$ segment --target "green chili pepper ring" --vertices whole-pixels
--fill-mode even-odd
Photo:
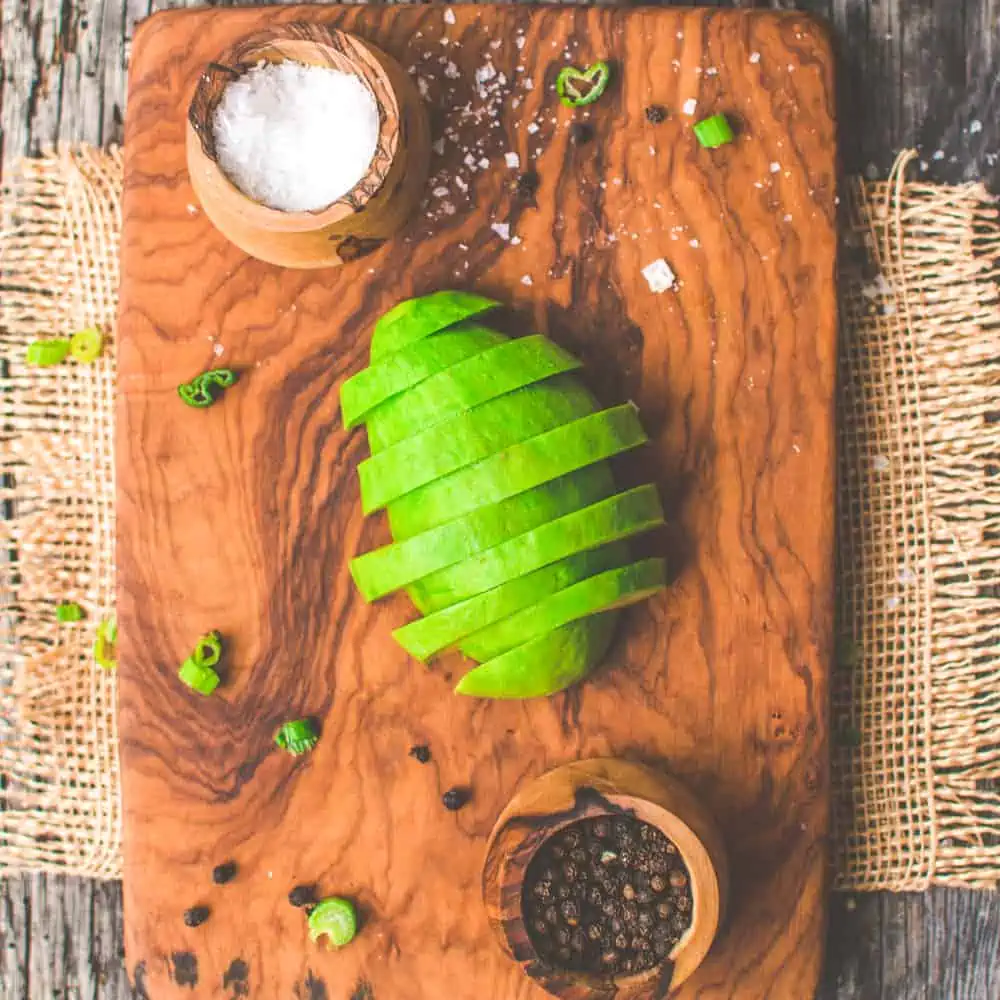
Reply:
[[[355,937],[357,930],[357,915],[355,905],[350,901],[340,897],[331,897],[321,901],[311,912],[308,918],[309,937],[315,943],[322,935],[327,938],[331,949],[343,947]]]
[[[179,385],[177,390],[180,397],[187,405],[199,408],[204,408],[212,405],[217,399],[221,391],[233,385],[237,379],[237,373],[230,369],[221,368],[206,371],[194,377],[190,382]]]
[[[274,735],[274,742],[278,747],[287,750],[292,756],[299,756],[313,749],[318,741],[318,735],[311,720],[307,719],[285,722]]]
[[[605,91],[610,81],[611,70],[607,62],[597,61],[583,70],[573,66],[566,66],[559,73],[556,82],[557,93],[563,104],[570,107],[579,107],[588,105],[598,100]],[[581,89],[581,84],[585,85],[585,89]]]

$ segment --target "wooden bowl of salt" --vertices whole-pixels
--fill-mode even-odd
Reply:
[[[407,74],[392,57],[351,34],[318,24],[292,23],[245,38],[204,69],[189,108],[186,145],[189,174],[195,192],[210,220],[227,238],[251,256],[289,268],[316,268],[340,265],[371,252],[400,228],[419,200],[427,179],[430,149],[429,127],[424,106]]]
[[[536,779],[520,790],[500,816],[490,838],[483,873],[483,899],[492,928],[503,949],[547,992],[564,1000],[650,1000],[665,997],[690,976],[708,953],[724,915],[728,885],[726,853],[715,823],[693,794],[674,779],[649,767],[617,759],[596,759],[566,764]]]

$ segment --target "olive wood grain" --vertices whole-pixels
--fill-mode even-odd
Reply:
[[[486,839],[504,805],[525,779],[572,759],[615,755],[662,765],[695,790],[721,825],[732,867],[730,916],[715,947],[677,996],[707,998],[808,997],[818,977],[823,939],[827,820],[827,679],[832,607],[835,148],[832,61],[825,32],[802,14],[697,10],[456,7],[454,25],[435,7],[200,10],[156,16],[135,37],[126,138],[118,448],[121,715],[125,824],[126,943],[130,970],[151,998],[230,996],[223,978],[238,960],[252,998],[300,996],[525,1000],[543,995],[495,945],[478,892]],[[365,363],[373,321],[400,298],[458,284],[510,302],[518,329],[543,331],[580,356],[602,403],[635,398],[652,442],[620,467],[623,485],[655,479],[672,525],[642,548],[669,555],[677,577],[669,593],[629,611],[604,667],[576,691],[546,701],[489,704],[453,697],[453,664],[429,671],[409,659],[389,635],[414,613],[402,596],[365,607],[348,576],[348,559],[389,538],[383,519],[361,517],[355,467],[367,452],[363,433],[342,430],[337,386]],[[331,271],[284,271],[243,255],[198,211],[185,167],[185,114],[202,66],[246,34],[308,17],[357,33],[426,77],[434,140],[445,139],[431,186],[461,174],[469,146],[490,163],[451,191],[452,215],[438,210],[432,192],[408,227],[374,254]],[[302,881],[358,900],[365,924],[351,947],[329,954],[308,944],[302,915],[285,898]],[[551,88],[566,53],[579,63],[612,59],[616,82],[589,112],[593,141],[576,144],[570,124],[586,116],[558,106]],[[226,679],[215,696],[203,700],[178,684],[175,671],[199,634],[213,627],[227,637]],[[240,382],[212,409],[192,411],[177,400],[175,385],[219,363],[241,370]],[[741,127],[736,144],[709,152],[697,146],[682,107],[692,98],[705,113],[725,109]],[[313,754],[294,760],[271,745],[278,724],[308,714],[322,720],[322,739]],[[463,115],[488,56],[508,81],[527,79],[489,115]],[[676,291],[652,295],[640,269],[662,255],[679,276]],[[539,178],[536,192],[518,194],[503,155],[512,149]],[[456,784],[472,789],[471,803],[455,814],[442,808],[440,794]],[[210,868],[232,856],[241,868],[231,885],[214,887]],[[202,927],[185,928],[182,911],[199,903],[213,910]],[[406,757],[411,743],[428,743],[434,760],[425,767]],[[657,126],[643,112],[655,102],[670,112]],[[516,245],[490,227],[507,223]]]

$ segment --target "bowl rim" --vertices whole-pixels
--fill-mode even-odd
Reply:
[[[707,815],[689,790],[675,778],[638,763],[610,758],[598,758],[556,767],[521,789],[501,814],[489,838],[483,874],[483,899],[493,890],[516,882],[518,899],[515,917],[490,922],[510,953],[533,981],[545,988],[545,976],[557,977],[592,991],[594,996],[606,997],[609,985],[626,996],[661,977],[669,967],[675,988],[702,963],[721,927],[725,906],[726,860],[721,856],[718,865],[706,840],[716,837],[712,828],[705,839],[677,812],[636,791],[601,788],[602,770],[611,765],[624,777],[639,774],[652,779],[679,799],[681,810],[693,805],[702,815],[694,819],[697,824]],[[642,972],[609,976],[575,971],[542,964],[526,926],[521,901],[528,867],[542,845],[557,833],[584,819],[625,814],[656,827],[676,846],[691,879],[692,907],[689,925],[668,956]],[[531,814],[546,822],[543,835],[525,838],[514,851],[503,851],[494,867],[494,856],[506,827],[519,815],[517,807],[524,792],[564,771],[595,779],[592,786],[585,781],[576,789],[585,788],[608,805],[593,804],[581,812],[578,805],[562,814],[558,811]],[[513,865],[520,867],[520,877],[509,874]],[[525,943],[531,954],[524,956]],[[490,871],[495,877],[487,885]]]
[[[388,57],[375,46],[355,34],[323,24],[294,21],[245,36],[232,44],[215,59],[205,65],[198,77],[188,106],[186,143],[212,174],[212,180],[240,204],[240,211],[251,225],[281,232],[313,231],[339,222],[361,211],[381,190],[399,152],[401,137],[401,101],[385,63]],[[307,64],[331,66],[346,59],[351,71],[360,78],[374,98],[379,116],[379,131],[375,154],[365,173],[349,191],[322,208],[313,210],[283,211],[258,202],[239,188],[222,168],[214,154],[207,148],[202,128],[196,121],[195,107],[214,72],[239,75],[261,62],[280,63],[291,59]],[[288,45],[301,50],[295,57],[272,51],[276,45]],[[351,49],[363,49],[371,58],[367,61],[357,60]],[[214,109],[216,100],[206,107],[208,117]],[[300,58],[312,52],[317,61]]]

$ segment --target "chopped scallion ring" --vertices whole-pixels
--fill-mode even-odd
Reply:
[[[70,354],[71,344],[70,340],[64,339],[46,339],[33,341],[27,348],[25,359],[27,364],[42,367],[47,367],[59,364]]]
[[[230,369],[212,369],[196,376],[190,382],[181,384],[177,390],[180,397],[187,405],[200,408],[208,407],[216,401],[219,391],[233,385],[237,377],[235,372]]]
[[[610,67],[605,61],[597,61],[583,71],[573,66],[564,67],[557,76],[556,87],[558,95],[563,104],[570,107],[580,107],[588,105],[599,99],[606,89],[610,80]]]
[[[355,937],[357,930],[357,914],[354,904],[348,900],[340,897],[331,897],[323,900],[311,910],[308,920],[309,937],[314,943],[322,936],[327,938],[331,949],[341,948],[349,943]]]
[[[734,139],[734,132],[725,115],[717,114],[711,117],[696,123],[693,127],[696,136],[700,144],[706,148],[716,148],[731,143]]]
[[[274,741],[279,748],[286,749],[292,756],[299,756],[311,750],[318,741],[318,736],[311,720],[307,719],[285,722],[275,734]]]
[[[192,658],[187,658],[179,669],[178,676],[181,681],[196,692],[206,696],[211,695],[220,683],[220,678],[217,672],[210,667],[197,662]]]
[[[70,354],[78,361],[82,363],[92,363],[99,358],[103,350],[104,338],[100,330],[95,327],[79,331],[70,338]]]
[[[93,650],[95,662],[104,669],[115,669],[117,665],[116,647],[118,630],[115,618],[111,617],[103,620],[98,624]]]
[[[212,667],[216,666],[221,658],[222,648],[221,637],[218,631],[212,631],[200,637],[196,643],[192,658],[199,666]]]
[[[60,602],[56,608],[56,617],[58,622],[63,623],[73,623],[82,620],[84,616],[83,608],[78,604],[74,602]]]

